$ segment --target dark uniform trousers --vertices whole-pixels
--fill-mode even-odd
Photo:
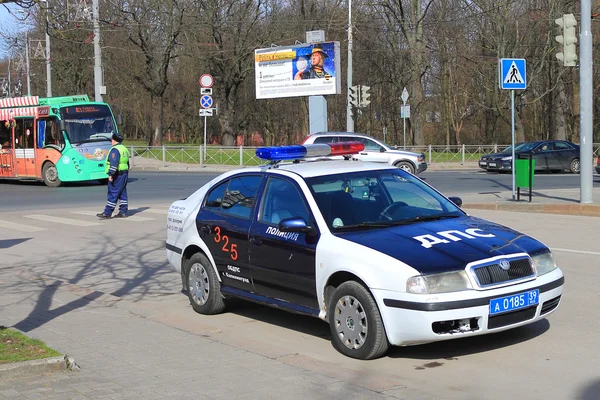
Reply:
[[[127,184],[128,178],[128,171],[120,171],[113,175],[113,182],[108,181],[108,190],[107,203],[103,213],[106,215],[111,215],[116,207],[118,200],[119,202],[119,214],[127,214],[128,210]]]

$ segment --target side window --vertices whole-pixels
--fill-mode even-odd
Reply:
[[[545,152],[553,150],[553,146],[552,143],[543,143],[539,148],[538,146],[538,151],[543,152]]]
[[[372,151],[379,152],[384,148],[378,144],[374,141],[366,138],[359,138],[358,140],[364,144],[366,152],[367,151]]]
[[[555,142],[554,144],[555,150],[559,150],[563,151],[568,150],[572,150],[571,146],[569,144],[562,142]]]
[[[270,178],[266,188],[260,216],[260,222],[278,225],[281,220],[293,217],[300,217],[310,224],[310,219],[308,211],[302,195],[293,183],[287,180],[276,178]]]
[[[205,203],[204,208],[213,211],[218,211],[220,210],[224,195],[229,181],[226,181],[215,188],[210,192]]]
[[[337,142],[337,137],[333,136],[319,136],[321,137],[317,137],[314,141],[315,144],[324,143],[332,143]]]
[[[250,219],[252,210],[255,202],[258,189],[262,180],[262,176],[243,176],[241,177],[231,179],[223,197],[221,204],[221,212],[226,214],[248,219]]]

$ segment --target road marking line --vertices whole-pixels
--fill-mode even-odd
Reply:
[[[12,230],[15,230],[23,232],[35,232],[48,230],[46,228],[42,228],[18,223],[14,223],[0,220],[0,227]]]
[[[148,221],[155,220],[155,218],[150,218],[132,215],[132,216],[127,217],[126,220],[128,220],[136,222],[143,222]],[[92,216],[96,216],[97,212],[95,211],[89,211],[83,210],[81,211],[71,211],[71,213],[75,214]]]
[[[573,253],[584,254],[591,255],[595,255],[600,256],[600,252],[584,251],[580,250],[576,250],[557,248],[551,248],[552,251],[559,251]]]
[[[24,218],[28,218],[42,221],[51,222],[62,224],[78,226],[87,227],[92,226],[103,225],[98,222],[92,222],[72,219],[52,216],[44,215],[28,215]]]
[[[165,215],[169,214],[168,213],[168,208],[163,210],[163,209],[154,208],[151,208],[144,210],[141,212]]]

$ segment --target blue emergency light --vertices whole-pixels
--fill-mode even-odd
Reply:
[[[347,155],[356,154],[364,149],[364,144],[359,142],[337,142],[339,143],[321,144],[293,145],[288,146],[268,147],[261,147],[256,150],[256,155],[261,159],[272,161],[295,160],[313,157],[323,157],[341,155]]]

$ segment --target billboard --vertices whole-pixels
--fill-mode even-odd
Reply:
[[[339,42],[320,42],[322,43],[306,44],[255,50],[255,77],[256,99],[262,99],[303,96],[341,94],[340,61],[340,47]]]

